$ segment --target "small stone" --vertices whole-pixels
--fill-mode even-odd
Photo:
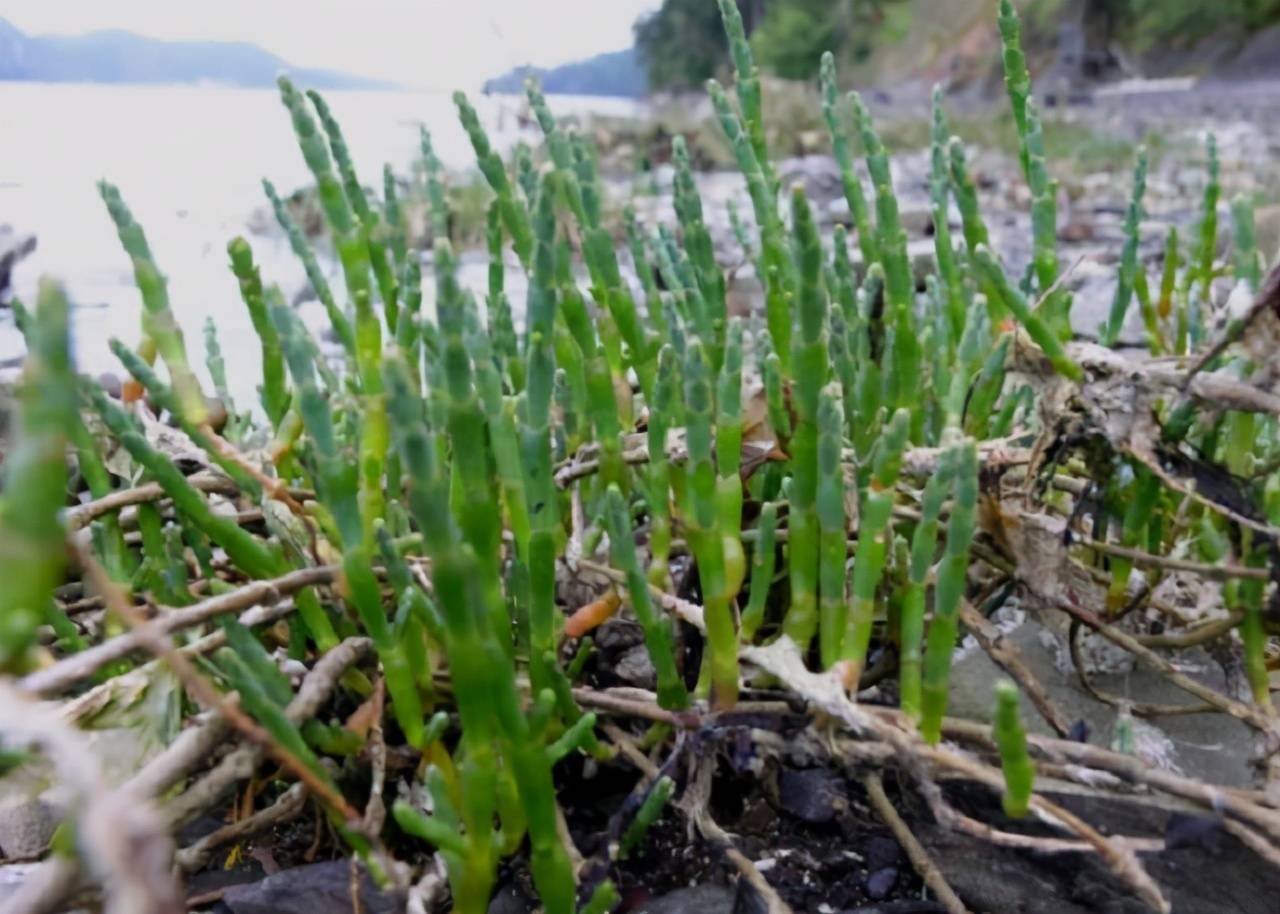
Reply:
[[[873,900],[880,900],[886,897],[896,884],[898,874],[898,870],[892,866],[872,872],[867,880],[866,889],[868,896]]]
[[[871,838],[866,842],[865,849],[866,869],[871,872],[895,866],[902,862],[902,851],[897,842],[889,838],[877,836]]]
[[[284,870],[261,881],[232,887],[223,895],[222,902],[232,914],[348,914],[352,909],[352,875],[359,880],[360,910],[366,914],[401,914],[405,908],[405,899],[400,893],[380,891],[364,868],[353,871],[349,861],[333,861]]]
[[[636,910],[636,914],[730,914],[734,911],[735,895],[731,890],[720,886],[708,885],[701,885],[676,890],[642,903]]]
[[[825,769],[814,768],[810,769],[784,769],[779,776],[779,802],[783,810],[804,821],[814,824],[823,824],[833,820],[838,810],[846,806],[842,782]]]

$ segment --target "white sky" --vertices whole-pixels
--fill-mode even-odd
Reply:
[[[114,27],[164,39],[240,40],[256,43],[298,67],[323,67],[430,88],[467,87],[520,64],[554,65],[631,45],[631,26],[639,15],[657,8],[662,0],[212,0],[1,0],[0,15],[28,34],[73,34]]]

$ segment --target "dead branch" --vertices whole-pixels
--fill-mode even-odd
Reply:
[[[245,818],[215,830],[192,844],[179,850],[175,856],[175,865],[181,872],[190,873],[200,870],[208,863],[217,847],[253,836],[297,817],[305,809],[307,797],[306,787],[301,783],[295,783],[278,798],[272,805]]]
[[[6,683],[0,682],[0,729],[7,745],[37,745],[75,797],[73,804],[78,849],[106,890],[106,914],[177,914],[183,910],[181,895],[169,869],[173,844],[158,814],[146,799],[127,786],[113,790],[103,776],[95,756],[82,735]],[[33,877],[32,892],[18,892],[3,908],[4,914],[35,914],[48,909],[76,887],[75,866],[59,861],[53,866],[42,867],[44,878]],[[61,878],[60,887],[55,888],[53,877]]]
[[[950,886],[924,847],[915,836],[889,800],[879,774],[872,772],[864,776],[863,783],[873,808],[893,834],[898,843],[902,847],[916,872],[924,883],[942,903],[949,914],[969,914],[968,909]]]
[[[271,580],[251,582],[231,592],[214,596],[189,606],[172,609],[162,608],[152,623],[156,632],[166,636],[201,624],[222,615],[242,611],[257,605],[274,605],[283,597],[308,587],[331,583],[337,575],[338,566],[329,565],[301,569]],[[67,657],[49,666],[25,676],[17,685],[24,690],[38,695],[49,696],[74,686],[114,661],[146,648],[145,635],[137,630],[132,630]]]
[[[1059,736],[1066,736],[1072,726],[1053,704],[1044,688],[1024,662],[1016,646],[1003,637],[998,628],[966,601],[962,601],[960,613],[961,622],[975,638],[994,663],[1016,680],[1039,713]]]
[[[235,749],[182,793],[163,807],[162,813],[172,828],[181,826],[197,816],[215,802],[231,784],[251,776],[261,762],[265,753],[259,745],[250,744]],[[347,639],[321,657],[303,680],[297,692],[284,713],[291,722],[298,724],[316,715],[332,693],[342,675],[371,649],[372,643],[366,638],[353,637]]]

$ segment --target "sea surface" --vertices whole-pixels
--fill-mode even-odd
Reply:
[[[0,223],[37,237],[37,251],[18,265],[12,278],[15,292],[31,305],[42,274],[59,278],[73,301],[73,344],[79,369],[92,373],[120,370],[107,345],[112,336],[132,345],[138,339],[140,303],[130,267],[95,187],[101,177],[115,183],[146,233],[158,265],[168,279],[170,297],[194,363],[203,370],[203,329],[207,316],[214,319],[228,368],[231,391],[241,409],[252,403],[259,372],[258,345],[227,263],[226,243],[238,233],[248,236],[267,282],[278,282],[288,295],[304,282],[301,268],[278,233],[251,235],[250,216],[268,206],[260,182],[268,177],[284,195],[310,182],[287,115],[275,90],[187,86],[121,86],[0,82]],[[363,184],[381,188],[383,163],[405,176],[418,155],[420,124],[430,128],[438,154],[449,169],[470,169],[475,159],[447,92],[327,92],[326,97],[343,130]],[[520,99],[470,94],[497,148],[509,148],[523,134],[518,115]],[[637,114],[636,102],[554,96],[550,101],[559,114]],[[0,311],[0,363],[11,376],[24,348],[8,310]],[[322,321],[319,307],[303,311],[309,323]]]

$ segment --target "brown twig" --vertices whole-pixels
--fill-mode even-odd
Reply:
[[[704,839],[720,850],[739,873],[744,882],[749,885],[763,904],[764,914],[792,914],[792,910],[763,876],[752,861],[736,848],[730,835],[716,823],[710,812],[711,784],[716,763],[713,754],[697,759],[694,773],[678,805],[685,813]]]
[[[915,836],[889,800],[879,774],[872,772],[864,776],[863,783],[873,808],[893,834],[898,843],[902,847],[916,872],[924,883],[942,903],[949,914],[969,914],[968,909],[950,886],[923,846]]]
[[[1231,344],[1240,338],[1265,311],[1280,309],[1280,264],[1276,264],[1272,269],[1243,319],[1230,328],[1222,337],[1197,358],[1187,372],[1183,385],[1188,386],[1205,367],[1224,352]]]
[[[286,483],[277,477],[270,476],[259,466],[249,459],[233,445],[216,432],[210,425],[204,424],[201,429],[219,456],[238,467],[259,484],[268,496],[281,502],[296,516],[306,519],[307,515],[301,503],[292,496]]]
[[[222,759],[184,792],[166,805],[162,812],[172,827],[177,827],[190,821],[218,799],[226,788],[238,781],[251,776],[264,757],[264,748],[256,743],[237,748]],[[373,646],[368,638],[351,637],[323,655],[305,677],[294,697],[285,710],[285,717],[296,725],[315,716],[347,669],[363,657]]]
[[[280,796],[273,804],[245,818],[217,829],[178,851],[175,857],[175,867],[186,873],[195,872],[206,865],[218,847],[236,841],[253,836],[297,817],[305,809],[308,794],[305,785],[296,782]]]
[[[1072,726],[1052,702],[1043,686],[1023,661],[1017,647],[1006,639],[995,625],[966,601],[962,601],[960,613],[961,621],[994,663],[1016,680],[1042,717],[1059,736],[1066,736]]]
[[[1169,570],[1190,572],[1206,578],[1217,580],[1227,580],[1235,578],[1261,580],[1270,580],[1270,572],[1264,568],[1240,566],[1225,563],[1211,564],[1157,555],[1140,550],[1088,538],[1080,544],[1108,555],[1126,559],[1136,565],[1161,568]]]
[[[103,596],[109,609],[133,629],[139,636],[143,645],[170,668],[193,698],[207,709],[218,711],[236,729],[252,742],[259,745],[295,777],[306,785],[313,794],[349,823],[359,821],[359,814],[330,784],[325,781],[224,695],[196,669],[189,659],[173,645],[167,634],[154,621],[146,619],[133,607],[123,589],[111,579],[86,549],[81,549],[80,563],[87,577]]]
[[[164,609],[150,622],[154,632],[166,636],[203,623],[219,616],[242,611],[256,605],[276,603],[284,596],[311,586],[326,584],[334,580],[338,566],[320,566],[294,571],[274,579],[249,583],[231,592],[214,596],[189,606],[168,610]],[[135,629],[67,657],[49,666],[29,674],[18,682],[19,687],[34,694],[49,696],[74,686],[114,661],[147,647],[145,633]]]
[[[1244,615],[1242,611],[1236,610],[1221,618],[1212,620],[1181,632],[1143,635],[1139,634],[1134,636],[1138,642],[1149,648],[1180,649],[1195,646],[1222,637],[1239,625]]]
[[[153,660],[124,674],[109,679],[62,704],[59,713],[66,721],[73,722],[91,716],[113,700],[115,696],[135,692],[146,687],[162,664],[160,660]],[[268,624],[291,614],[294,609],[291,599],[269,606],[256,606],[241,614],[238,621],[247,627]],[[202,656],[226,644],[226,636],[222,630],[218,630],[180,648],[179,652],[188,657]]]
[[[382,725],[385,691],[384,677],[380,676],[376,680],[373,698],[373,712],[368,736],[367,751],[371,767],[371,774],[369,796],[363,816],[364,834],[380,834],[386,818],[386,810],[382,795],[384,787],[387,755]]]
[[[106,887],[106,914],[175,914],[183,910],[181,895],[168,867],[173,845],[152,805],[128,786],[113,791],[105,780],[96,756],[83,735],[7,684],[0,681],[0,729],[8,746],[39,745],[65,785],[73,792],[78,813],[74,832],[79,850]],[[34,914],[54,907],[77,886],[77,862],[54,857],[34,874],[29,885],[5,901],[4,914]]]
[[[1217,709],[1248,723],[1269,736],[1273,742],[1280,742],[1280,736],[1274,720],[1261,710],[1229,697],[1182,674],[1170,662],[1139,642],[1132,636],[1105,622],[1094,613],[1063,599],[1054,599],[1052,604],[1162,674],[1173,684]]]
[[[167,497],[159,483],[151,482],[130,488],[114,491],[105,496],[72,508],[67,513],[67,528],[72,531],[83,528],[98,517],[133,505],[156,501]],[[186,477],[189,484],[203,492],[233,496],[239,493],[239,489],[231,479],[223,474],[210,471],[203,471]]]
[[[1071,659],[1079,681],[1084,690],[1097,700],[1112,707],[1123,708],[1139,717],[1177,716],[1213,713],[1218,710],[1217,706],[1204,702],[1191,704],[1165,705],[1137,702],[1106,692],[1095,685],[1088,675],[1087,664],[1080,651],[1079,636],[1084,624],[1077,619],[1071,619],[1068,635],[1068,642]]]

